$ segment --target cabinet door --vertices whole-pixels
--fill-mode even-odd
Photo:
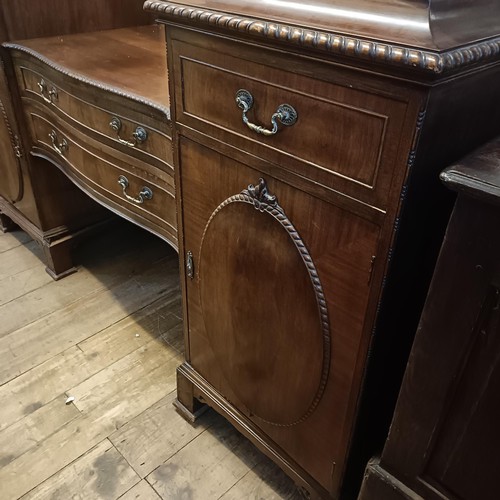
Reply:
[[[191,252],[193,265],[186,280],[188,323],[188,362],[228,400],[264,431],[282,450],[330,491],[334,490],[340,476],[351,428],[352,413],[361,375],[358,360],[368,302],[370,269],[379,234],[379,226],[196,143],[180,138],[180,157],[184,246],[186,252]]]
[[[10,202],[15,202],[22,198],[22,174],[20,160],[16,154],[21,154],[19,139],[12,109],[10,94],[8,90],[7,81],[4,69],[3,62],[0,56],[0,195]]]

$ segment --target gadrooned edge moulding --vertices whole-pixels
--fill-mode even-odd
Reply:
[[[500,36],[443,52],[423,50],[363,39],[282,24],[251,18],[247,18],[230,14],[185,6],[165,1],[147,0],[144,4],[144,9],[164,17],[205,24],[213,27],[246,33],[252,35],[285,42],[315,50],[392,65],[415,69],[440,75],[474,64],[492,62],[496,59],[500,59]]]

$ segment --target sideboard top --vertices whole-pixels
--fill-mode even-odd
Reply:
[[[38,38],[12,42],[7,42],[1,45],[9,49],[26,53],[42,61],[48,66],[76,80],[143,103],[159,110],[170,117],[167,69],[165,54],[165,33],[163,26],[147,25],[107,30]]]
[[[442,73],[467,65],[500,59],[500,1],[496,0],[315,0],[311,3],[300,0],[183,0],[171,2],[167,0],[147,0],[144,5],[145,10],[156,13],[159,18],[179,20],[183,22],[242,32],[319,50],[323,50],[344,55],[362,57],[388,63],[398,63],[437,73]]]
[[[316,0],[312,3],[301,0],[189,0],[174,3],[255,18],[306,27],[319,30],[336,32],[434,50],[444,50],[473,42],[500,34],[500,2],[493,0]]]

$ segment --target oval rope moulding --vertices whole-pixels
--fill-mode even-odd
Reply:
[[[274,196],[270,195],[262,178],[257,186],[250,185],[239,194],[229,197],[216,208],[208,220],[202,236],[197,275],[205,330],[214,355],[229,386],[251,416],[276,426],[292,426],[306,420],[315,410],[322,398],[330,370],[331,358],[331,340],[327,306],[320,279],[312,258],[298,232]],[[252,305],[241,298],[252,295]],[[299,286],[302,291],[300,297],[295,293]],[[237,251],[231,250],[237,240]],[[267,391],[261,391],[264,383]]]

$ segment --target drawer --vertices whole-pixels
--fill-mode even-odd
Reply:
[[[57,165],[70,178],[86,192],[112,210],[161,236],[177,248],[176,211],[174,188],[169,183],[170,176],[150,165],[131,164],[124,161],[127,157],[117,157],[115,152],[91,140],[84,142],[80,140],[77,132],[71,127],[60,122],[56,125],[51,120],[50,116],[31,110],[29,114],[34,143],[34,153],[47,158]]]
[[[274,163],[324,186],[382,209],[386,209],[395,169],[406,170],[411,140],[402,145],[401,137],[412,137],[416,120],[408,120],[409,102],[395,92],[374,89],[365,84],[363,89],[356,77],[316,61],[293,60],[293,71],[287,71],[287,57],[269,50],[238,44],[238,53],[231,42],[208,36],[193,35],[188,38],[182,32],[174,32],[171,52],[174,62],[175,107],[178,122]],[[236,105],[236,93],[242,88],[253,96],[253,103],[246,115],[250,122],[271,129],[271,118],[281,104],[288,104],[297,111],[297,122],[286,127],[278,122],[278,132],[270,136],[259,134],[247,128],[242,118],[242,110]],[[202,81],[204,92],[198,91]]]
[[[113,147],[149,162],[166,164],[173,170],[172,146],[170,124],[166,114],[144,103],[113,93],[90,84],[83,84],[36,60],[27,60],[17,57],[16,62],[17,76],[22,96],[44,104],[47,110],[72,121],[77,126],[101,138]]]

